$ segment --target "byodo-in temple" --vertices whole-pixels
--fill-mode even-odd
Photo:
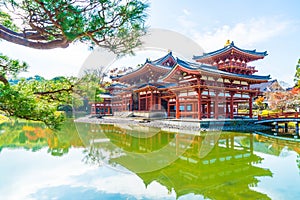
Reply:
[[[268,52],[258,52],[255,50],[246,50],[235,46],[234,42],[227,41],[224,47],[218,50],[193,57],[194,62],[190,62],[175,58],[171,51],[163,57],[153,61],[147,59],[145,63],[137,69],[128,73],[112,77],[113,83],[108,89],[111,95],[111,108],[104,111],[111,110],[112,114],[116,115],[132,113],[136,116],[152,117],[156,116],[160,116],[180,118],[192,118],[196,119],[211,118],[233,118],[237,116],[245,115],[245,113],[239,113],[237,108],[239,104],[245,104],[249,107],[249,111],[246,115],[252,119],[253,114],[252,110],[253,98],[259,94],[259,89],[251,88],[251,84],[258,84],[269,80],[270,76],[264,76],[254,75],[258,70],[254,67],[248,65],[250,62],[264,58]],[[92,113],[96,110],[97,104],[93,104]]]

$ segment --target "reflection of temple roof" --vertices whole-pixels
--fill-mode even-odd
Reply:
[[[226,55],[240,54],[244,55],[245,58],[246,56],[247,61],[251,61],[264,58],[264,57],[268,55],[266,51],[262,52],[258,52],[255,50],[247,50],[239,48],[233,44],[235,43],[233,42],[230,43],[230,44],[218,50],[207,53],[203,53],[203,55],[198,56],[194,56],[193,59],[198,61],[199,62],[209,59],[214,60],[215,57],[219,57],[225,54]]]
[[[113,125],[101,126],[101,130],[111,142],[119,147],[123,148],[125,150],[130,151],[132,150],[142,152],[147,152],[151,150],[159,149],[167,145],[166,138],[173,138],[175,135],[164,132],[160,129],[152,127],[134,126],[123,124],[121,125]],[[148,142],[151,141],[151,143]]]
[[[251,199],[269,199],[267,195],[252,190],[248,187],[254,186],[259,182],[255,177],[264,176],[271,176],[272,174],[269,170],[253,166],[249,163],[261,158],[255,155],[253,155],[246,157],[242,157],[242,155],[247,155],[249,152],[241,150],[231,150],[231,152],[235,154],[236,159],[234,161],[226,162],[229,160],[218,158],[218,155],[226,148],[220,148],[218,147],[213,150],[208,157],[201,159],[194,157],[181,157],[176,161],[163,169],[147,173],[138,173],[138,175],[144,182],[148,186],[152,181],[156,181],[165,186],[170,190],[174,189],[178,197],[192,193],[202,195],[206,198],[213,199],[244,199],[247,197],[251,197]],[[222,163],[222,169],[220,172],[220,166]]]
[[[160,132],[146,139],[127,134],[132,128],[128,130],[122,130],[121,128],[111,125],[101,126],[101,130],[110,140],[114,144],[116,149],[123,149],[121,152],[118,150],[118,156],[109,158],[110,165],[119,164],[138,175],[142,179],[146,186],[155,181],[166,187],[170,191],[175,190],[177,197],[189,194],[201,195],[205,198],[214,199],[243,199],[247,198],[256,199],[270,199],[267,195],[251,190],[255,187],[259,181],[257,177],[268,176],[272,176],[270,170],[261,168],[252,164],[255,163],[260,163],[262,158],[252,153],[253,139],[243,134],[236,138],[226,134],[222,134],[216,141],[216,146],[211,145],[211,139],[215,138],[215,134],[206,141],[207,137],[203,136],[178,135],[170,133],[168,134]],[[201,151],[206,149],[206,143],[213,147],[205,157],[201,157]],[[234,146],[230,143],[228,141],[234,141]]]
[[[257,176],[272,176],[272,174],[268,169],[264,169],[253,165],[252,163],[258,163],[263,159],[254,154],[246,147],[234,148],[222,146],[215,146],[204,158],[200,158],[199,148],[202,148],[204,140],[197,137],[189,143],[195,145],[190,149],[185,149],[184,153],[175,157],[173,153],[177,148],[176,152],[181,151],[175,146],[171,146],[177,144],[176,140],[171,141],[162,149],[157,149],[164,152],[157,153],[152,159],[152,154],[156,154],[157,150],[151,151],[145,150],[146,155],[137,152],[123,155],[117,158],[110,159],[112,163],[117,163],[137,174],[144,182],[146,186],[155,181],[166,187],[170,191],[175,190],[177,197],[192,193],[202,195],[206,198],[213,199],[234,197],[236,199],[243,199],[246,197],[251,197],[251,199],[269,199],[267,195],[254,191],[250,187],[254,187],[258,182]],[[112,140],[120,140],[121,143],[126,141],[117,138],[113,139],[112,135],[108,135]],[[179,149],[184,144],[179,143]],[[145,148],[150,148],[150,146],[141,146]],[[223,141],[226,139],[221,136]],[[153,168],[149,167],[151,164]],[[160,166],[162,168],[156,168]],[[199,143],[198,141],[203,141]],[[201,144],[201,146],[196,145]]]

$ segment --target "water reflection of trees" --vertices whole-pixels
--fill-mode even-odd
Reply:
[[[255,150],[259,152],[261,152],[272,155],[277,156],[285,156],[286,152],[291,151],[293,151],[297,153],[298,154],[297,156],[296,163],[300,171],[300,143],[296,141],[279,139],[277,138],[267,137],[262,135],[256,134],[255,137]]]
[[[27,150],[36,151],[48,147],[48,151],[51,155],[56,156],[61,156],[68,153],[70,147],[84,147],[84,146],[76,130],[73,122],[69,121],[64,124],[64,125],[60,131],[54,131],[47,128],[41,123],[24,123],[20,122],[18,123],[5,123],[0,125],[1,134],[0,135],[0,151],[4,148],[14,149],[17,148],[22,148]]]
[[[244,198],[257,199],[270,199],[267,195],[254,191],[252,188],[256,187],[259,181],[257,177],[272,176],[272,174],[268,169],[264,169],[255,165],[263,160],[253,152],[255,139],[252,134],[227,133],[223,133],[218,137],[213,137],[213,133],[208,133],[198,136],[191,136],[184,134],[178,134],[161,131],[156,131],[156,134],[148,137],[139,137],[139,134],[146,134],[136,132],[132,129],[124,129],[111,125],[93,125],[90,132],[94,134],[90,142],[90,151],[86,154],[95,163],[105,160],[106,163],[114,166],[120,165],[137,174],[142,179],[146,186],[155,181],[166,187],[170,191],[174,190],[178,197],[190,193],[202,195],[206,198],[212,199],[227,198],[246,199]],[[137,171],[150,164],[147,161],[143,163],[139,161],[141,155],[147,156],[150,152],[157,152],[161,148],[166,148],[168,145],[173,146],[177,159],[162,168],[156,170],[143,172]],[[160,156],[155,159],[150,159],[154,166],[158,162],[163,162]],[[207,148],[210,152],[203,153]],[[208,134],[212,134],[212,137],[207,137]]]

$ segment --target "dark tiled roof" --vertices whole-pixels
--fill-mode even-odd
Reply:
[[[177,60],[173,57],[172,52],[171,50],[168,54],[163,57],[153,61],[148,61],[152,64],[157,65],[162,65],[164,61],[165,61],[171,57],[175,62],[175,64],[172,66],[164,66],[167,67],[171,68],[176,65],[176,61]]]
[[[171,70],[169,69],[173,69],[171,68],[176,65],[176,61],[177,60],[173,57],[172,52],[169,52],[168,54],[163,57],[153,61],[151,61],[148,59],[146,59],[145,63],[143,65],[132,71],[121,75],[113,76],[109,77],[112,79],[120,78],[136,72],[143,68],[148,63],[152,65],[153,66],[161,68]],[[170,66],[162,65],[163,62],[169,58],[170,56],[175,62],[175,64],[172,66]]]
[[[184,61],[178,58],[176,60],[178,64],[179,65],[190,70],[200,70],[209,72],[217,74],[231,76],[243,78],[250,79],[267,80],[271,79],[270,78],[270,75],[266,76],[252,75],[248,75],[238,74],[222,71],[217,69],[217,67],[210,65],[205,64],[201,64],[189,62]],[[164,76],[166,77],[169,73]]]
[[[112,87],[117,88],[127,88],[128,86],[124,84],[118,83],[114,83],[109,86],[108,87],[108,88]]]
[[[231,49],[235,49],[242,52],[253,55],[257,56],[261,56],[263,57],[268,55],[267,52],[268,51],[260,52],[256,52],[255,48],[254,50],[247,50],[239,48],[234,45],[234,42],[231,42],[231,44],[220,49],[212,52],[207,53],[203,53],[203,55],[197,56],[193,56],[193,59],[196,60],[209,57],[220,54],[227,51]]]

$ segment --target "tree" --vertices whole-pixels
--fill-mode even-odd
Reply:
[[[266,108],[266,106],[264,102],[265,98],[266,97],[261,96],[257,97],[257,99],[255,101],[255,105],[257,105],[258,109],[262,110]]]
[[[299,89],[300,85],[300,60],[299,58],[298,63],[296,66],[296,72],[294,77],[294,81],[297,88],[298,87]]]
[[[92,47],[96,45],[109,49],[118,54],[132,52],[132,49],[141,44],[139,37],[145,33],[145,28],[144,23],[147,16],[145,12],[149,5],[139,0],[128,0],[124,1],[120,0],[58,0],[54,1],[50,0],[3,0],[0,4],[0,38],[16,44],[38,49],[67,48],[70,43],[78,41],[87,43]]]
[[[8,116],[29,120],[40,121],[44,122],[49,127],[55,129],[64,121],[64,114],[56,110],[62,105],[71,105],[69,104],[79,105],[83,103],[82,101],[83,97],[94,100],[99,92],[104,92],[99,89],[99,80],[96,73],[85,73],[81,78],[71,77],[57,77],[51,80],[47,80],[42,78],[37,79],[24,79],[13,85],[10,84],[7,77],[16,77],[21,72],[25,71],[29,67],[26,63],[11,59],[4,55],[0,55],[0,111]]]
[[[52,128],[57,128],[60,122],[62,122],[64,117],[60,113],[56,112],[57,106],[61,103],[70,101],[70,93],[73,85],[66,81],[62,82],[49,81],[43,80],[39,81],[35,80],[21,80],[18,84],[10,85],[7,77],[16,77],[20,72],[25,71],[28,67],[26,63],[11,59],[4,55],[0,55],[0,111],[6,115],[29,120],[41,121]]]
[[[292,90],[288,91],[281,92],[281,91],[270,93],[269,100],[270,105],[269,105],[271,109],[278,110],[279,110],[282,112],[288,109],[298,110],[300,103],[299,98],[300,100],[300,90],[297,88],[293,88]]]
[[[81,42],[89,44],[91,47],[98,46],[107,48],[117,54],[132,53],[132,49],[141,44],[139,38],[144,34],[146,29],[144,25],[148,4],[138,0],[58,0],[54,1],[50,0],[4,0],[0,2],[0,38],[10,42],[32,48],[41,49],[66,48],[73,42]],[[52,128],[57,128],[64,119],[63,115],[56,110],[61,105],[70,105],[73,99],[75,99],[75,104],[81,104],[83,98],[87,98],[92,99],[97,98],[97,92],[103,92],[99,87],[99,81],[94,73],[90,74],[86,73],[83,77],[79,78],[69,77],[70,78],[61,77],[51,80],[23,80],[11,86],[7,78],[14,77],[28,68],[27,64],[0,54],[0,111],[6,115],[29,120],[41,121]]]
[[[279,92],[274,92],[270,94],[269,100],[269,104],[270,108],[276,110],[280,110],[282,112],[288,108],[288,101],[290,100],[291,96],[289,92],[285,92],[277,91]]]

